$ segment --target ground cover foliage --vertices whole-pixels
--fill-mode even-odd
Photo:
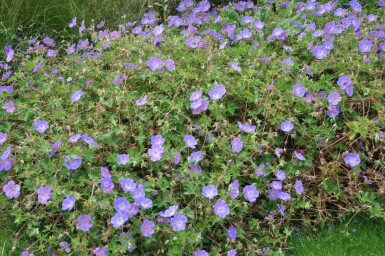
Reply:
[[[5,46],[5,58],[1,64],[2,74],[0,122],[2,215],[22,226],[20,232],[30,238],[25,248],[14,247],[9,253],[28,255],[66,255],[125,255],[279,255],[294,228],[319,226],[347,214],[366,212],[371,216],[384,219],[384,65],[385,49],[384,0],[366,8],[355,0],[344,6],[336,2],[319,3],[314,1],[305,2],[263,3],[241,2],[215,9],[206,1],[196,3],[186,0],[177,7],[179,15],[170,17],[166,24],[160,24],[156,12],[146,13],[142,19],[124,24],[115,30],[106,28],[103,23],[93,24],[73,18],[68,29],[78,30],[78,42],[59,42],[47,37],[32,38],[16,47]]]

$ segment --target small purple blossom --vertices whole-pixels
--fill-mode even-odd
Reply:
[[[77,225],[79,229],[85,232],[89,232],[92,226],[93,226],[93,221],[92,223],[91,216],[89,215],[80,215],[77,219]]]
[[[120,185],[123,191],[126,192],[133,192],[135,189],[137,185],[136,184],[133,179],[127,178],[125,178],[120,181]]]
[[[234,199],[238,197],[239,193],[239,184],[238,180],[234,180],[233,182],[229,184],[228,190],[228,194],[230,197],[230,198]]]
[[[130,160],[129,155],[127,154],[119,154],[117,158],[117,163],[120,165],[126,165]]]
[[[69,245],[66,241],[63,241],[59,243],[60,248],[64,249],[65,252],[70,253],[71,251],[71,249]]]
[[[345,163],[349,165],[350,167],[354,167],[358,165],[359,163],[360,165],[361,160],[359,154],[355,153],[348,153],[345,157],[344,159]]]
[[[241,68],[238,64],[234,62],[230,62],[229,65],[230,63],[230,67],[239,72],[243,71],[242,70]]]
[[[15,112],[16,110],[16,109],[12,101],[10,101],[6,102],[3,106],[3,107],[9,115],[10,114],[11,114]]]
[[[360,42],[358,46],[360,51],[361,52],[363,53],[370,52],[373,46],[373,44],[370,40],[366,40],[366,39]]]
[[[147,95],[144,96],[144,97],[135,101],[136,105],[139,106],[145,105],[147,102]]]
[[[12,180],[3,186],[3,192],[4,192],[6,197],[10,199],[19,197],[20,193],[20,185],[17,184]]]
[[[214,208],[214,213],[221,218],[224,218],[230,213],[230,209],[227,203],[221,200],[219,200],[215,203]]]
[[[178,164],[179,164],[181,156],[181,152],[180,154],[179,152],[175,154],[173,158],[173,163],[177,165]]]
[[[190,101],[195,101],[201,98],[202,94],[202,91],[200,90],[198,91],[196,91],[192,93],[190,97]]]
[[[302,154],[296,151],[293,152],[294,155],[298,160],[305,161],[306,159]]]
[[[255,186],[253,185],[248,185],[243,188],[243,191],[244,197],[247,201],[251,202],[255,202],[258,197],[259,197],[259,193]]]
[[[40,187],[37,190],[38,197],[38,200],[41,204],[46,205],[51,196],[51,188],[47,185],[48,186]]]
[[[304,189],[303,184],[301,180],[296,180],[295,183],[294,187],[297,194],[301,195]]]
[[[161,217],[168,218],[174,216],[179,207],[178,205],[175,205],[171,206],[166,210],[163,212],[164,211],[159,212],[159,214]]]
[[[62,144],[62,140],[58,140],[60,141],[57,141],[52,145],[51,152],[49,156],[52,157],[60,148]],[[1,142],[0,144],[1,146]]]
[[[159,147],[163,146],[164,142],[165,144],[165,139],[161,136],[163,135],[158,135],[160,134],[156,135],[155,135],[151,137],[151,142],[152,146],[161,146]]]
[[[142,224],[140,229],[143,235],[143,236],[150,237],[155,233],[155,223],[152,221],[145,219]]]
[[[333,105],[338,105],[338,104],[342,99],[341,95],[337,92],[333,92],[329,94],[327,98],[330,104]]]
[[[64,163],[66,168],[70,170],[75,170],[79,168],[82,162],[82,158],[78,156],[70,155],[72,156],[68,156],[64,157]]]
[[[70,195],[69,195],[63,200],[62,205],[62,210],[67,210],[71,211],[74,207],[75,206],[76,198],[74,196]]]
[[[108,177],[105,176],[100,179],[100,187],[102,188],[105,193],[110,193],[114,187],[114,184],[111,177],[110,176]]]
[[[280,129],[285,132],[289,132],[288,133],[294,128],[294,126],[288,119],[287,121],[283,121],[281,124]]]
[[[192,152],[189,158],[189,161],[196,163],[201,162],[199,161],[203,160],[203,156],[201,151],[195,151],[197,152]]]
[[[193,148],[191,149],[195,149],[195,148],[197,144],[197,142],[195,138],[191,135],[186,135],[184,138],[184,140],[186,147]]]
[[[170,70],[170,72],[175,70],[175,62],[171,59],[166,59],[164,63],[164,65],[169,72]]]
[[[125,213],[121,212],[117,212],[111,219],[111,224],[112,224],[114,228],[119,228],[123,226],[128,220],[128,215]]]
[[[7,45],[9,46],[6,46],[4,50],[6,57],[6,62],[9,62],[13,60],[14,56],[14,50],[13,50],[11,45]]]
[[[0,132],[0,146],[4,144],[4,143],[7,139],[8,135],[7,133]]]
[[[107,249],[107,248],[108,247],[104,246],[100,248],[98,247],[93,250],[93,254],[96,256],[108,256]]]
[[[210,256],[208,252],[204,250],[199,250],[194,252],[194,256]]]
[[[231,143],[233,153],[234,152],[239,153],[243,148],[243,143],[241,139],[237,137],[238,138],[234,138]]]
[[[202,193],[203,197],[210,199],[212,199],[218,195],[218,191],[216,187],[215,186],[210,184],[211,185],[203,186],[202,189]]]
[[[149,149],[148,148],[148,153],[151,158],[151,161],[156,162],[156,161],[160,161],[162,159],[164,151],[163,153],[163,147],[154,145]]]
[[[315,57],[316,58],[320,60],[326,57],[328,53],[328,50],[323,46],[315,46],[312,51],[312,52]]]
[[[282,181],[286,179],[286,175],[285,171],[281,170],[278,170],[275,175],[277,180]]]
[[[237,123],[239,128],[240,129],[244,132],[248,133],[252,132],[256,130],[256,126],[255,125],[251,125],[249,122],[245,122],[243,125],[242,123],[238,121]]]
[[[40,133],[44,133],[49,127],[49,125],[47,121],[43,120],[38,120],[34,123],[34,127],[36,131]]]
[[[185,229],[186,228],[186,224],[188,220],[188,219],[185,215],[177,213],[175,216],[170,219],[170,223],[174,231],[181,231]]]
[[[232,241],[234,241],[237,237],[237,230],[234,226],[230,226],[227,231],[226,234],[227,237]]]
[[[148,60],[147,65],[148,66],[150,70],[154,71],[158,71],[162,72],[162,69],[163,63],[161,59],[154,56],[152,57]]]
[[[338,106],[334,105],[329,105],[328,108],[327,114],[328,116],[334,118],[332,117],[336,117],[338,116],[340,112],[340,108]]]
[[[307,90],[306,89],[302,84],[299,83],[294,85],[293,86],[292,90],[294,94],[295,95],[299,97],[304,97],[305,94]]]
[[[208,94],[212,100],[218,100],[222,98],[226,92],[226,89],[224,85],[220,84],[216,85],[212,90],[210,90]]]
[[[77,90],[79,91],[76,91],[72,94],[71,99],[71,103],[73,103],[79,101],[83,94],[83,91],[81,90]]]
[[[72,27],[76,26],[77,19],[78,18],[74,17],[69,24],[69,28],[74,28]]]

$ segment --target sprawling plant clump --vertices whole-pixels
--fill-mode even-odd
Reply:
[[[207,0],[194,5],[192,0],[183,0],[177,8],[181,15],[170,17],[168,24],[159,24],[155,13],[149,12],[139,21],[125,24],[115,31],[106,30],[102,24],[88,26],[74,18],[68,27],[79,30],[80,38],[77,43],[56,42],[48,37],[33,39],[18,48],[7,45],[5,61],[1,63],[3,85],[0,89],[0,99],[3,107],[0,113],[0,166],[2,215],[22,225],[24,234],[30,237],[30,243],[22,255],[66,255],[124,255],[269,255],[281,250],[294,227],[318,225],[346,213],[367,212],[374,216],[385,218],[384,201],[385,48],[384,1],[380,0],[370,13],[355,0],[345,7],[333,2],[289,2],[256,6],[251,2],[241,1],[215,11]]]

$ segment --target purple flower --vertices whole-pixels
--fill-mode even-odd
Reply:
[[[170,72],[175,70],[175,62],[171,59],[166,59],[164,63],[165,66],[168,71],[170,71]]]
[[[303,184],[301,180],[296,180],[294,187],[297,194],[301,195],[304,189]]]
[[[197,165],[191,164],[190,168],[190,172],[195,173],[197,174],[202,172],[202,168],[201,167]]]
[[[144,220],[142,224],[140,229],[143,235],[143,236],[150,237],[151,237],[153,233],[154,235],[155,229],[154,231],[155,225],[156,224],[152,221],[145,219],[147,220]]]
[[[171,218],[170,223],[174,231],[180,231],[185,229],[186,228],[186,224],[188,220],[188,219],[185,215],[177,213],[174,217]]]
[[[85,29],[85,23],[84,19],[81,23],[81,27],[80,25],[78,32],[79,30],[79,34],[82,34]]]
[[[173,163],[175,164],[179,164],[181,156],[181,155],[179,152],[175,154],[173,159]]]
[[[51,188],[47,185],[48,186],[40,187],[37,190],[38,197],[38,200],[41,204],[46,205],[51,196]]]
[[[285,58],[282,62],[282,66],[285,68],[289,68],[293,66],[294,64],[293,60],[289,57],[287,58]]]
[[[277,207],[282,217],[285,217],[285,211],[284,213],[285,208],[280,204],[277,204]]]
[[[51,157],[56,153],[59,148],[60,150],[60,148],[62,144],[62,140],[58,140],[60,141],[57,141],[52,145],[51,152],[49,156]],[[0,144],[1,146],[1,142]]]
[[[354,167],[358,165],[359,163],[360,165],[361,160],[359,154],[355,153],[348,153],[345,157],[344,159],[345,163],[349,165],[350,167]]]
[[[270,183],[269,187],[272,189],[277,190],[281,190],[282,188],[282,182],[278,181],[274,181]]]
[[[34,123],[34,127],[36,131],[40,133],[44,133],[49,127],[49,125],[47,121],[43,120],[38,120]]]
[[[296,151],[294,151],[293,155],[294,153],[294,155],[298,160],[305,161],[306,159],[302,154]]]
[[[171,206],[166,210],[163,212],[164,211],[159,212],[159,215],[162,217],[166,218],[174,216],[179,207],[178,205],[175,205]]]
[[[351,97],[353,93],[352,82],[351,78],[348,76],[341,76],[337,81],[337,83],[343,91],[344,90],[347,94],[347,95]]]
[[[119,154],[117,158],[117,163],[120,165],[126,165],[130,160],[129,155],[127,154]]]
[[[5,103],[3,107],[6,111],[9,115],[10,114],[14,113],[16,109],[12,101],[9,101]]]
[[[203,160],[203,156],[201,151],[197,151],[192,153],[191,154],[189,158],[189,161],[196,163],[201,162],[199,161]]]
[[[141,24],[146,25],[151,25],[155,23],[156,19],[155,14],[154,16],[155,12],[153,11],[149,12],[144,14],[142,19],[141,20]]]
[[[57,55],[58,51],[58,50],[49,49],[46,56],[47,58],[51,58]]]
[[[327,49],[323,46],[315,46],[312,51],[312,52],[315,57],[316,58],[321,60],[322,59],[326,57],[328,53]]]
[[[53,47],[55,44],[54,40],[48,37],[44,37],[46,38],[42,38],[44,39],[42,40],[44,44],[48,46]]]
[[[131,205],[129,201],[124,197],[120,197],[114,200],[114,207],[117,212],[119,212],[128,213],[129,211],[130,205]]]
[[[161,160],[163,156],[163,148],[160,146],[153,145],[152,148],[148,149],[148,153],[151,157],[151,161],[153,161],[153,162]]]
[[[145,197],[145,193],[143,184],[139,184],[137,188],[135,188],[132,192],[132,198],[137,199],[143,197]]]
[[[226,233],[227,237],[231,240],[234,241],[237,237],[237,230],[234,226],[230,226]]]
[[[9,46],[6,46],[4,50],[6,57],[6,62],[9,62],[13,60],[14,56],[14,50],[13,50],[11,45],[7,45]]]
[[[131,69],[136,71],[137,70],[140,68],[138,66],[128,62],[126,62],[125,64],[124,62],[124,66]]]
[[[205,99],[197,99],[191,103],[191,109],[193,110],[193,114],[195,115],[205,111],[208,109],[209,101]]]
[[[103,190],[106,193],[110,193],[114,187],[114,184],[110,176],[108,177],[104,177],[100,179],[100,186]]]
[[[257,21],[254,23],[254,27],[255,29],[260,31],[264,28],[265,24],[265,23],[261,21]]]
[[[237,198],[239,194],[239,185],[238,180],[234,180],[233,182],[229,184],[228,191],[228,195],[233,199]]]
[[[334,118],[332,117],[336,117],[338,116],[340,112],[340,108],[337,106],[333,105],[329,105],[328,108],[327,114],[328,116]]]
[[[69,28],[74,28],[72,27],[76,26],[77,19],[78,18],[74,17],[69,24]]]
[[[68,142],[72,143],[76,143],[82,136],[81,134],[77,134],[72,136],[68,139]]]
[[[195,148],[197,144],[197,142],[195,138],[191,135],[186,135],[184,138],[185,145],[190,148],[196,149]]]
[[[93,250],[93,254],[96,256],[108,256],[107,249],[107,248],[108,247],[104,246],[101,248],[98,247]]]
[[[120,181],[120,185],[121,187],[124,192],[133,192],[136,187],[136,184],[133,179],[127,178],[125,178]]]
[[[226,202],[222,201],[223,200],[219,200],[215,203],[214,208],[214,213],[221,218],[225,218],[230,212],[230,210]]]
[[[156,135],[151,137],[151,142],[152,146],[161,146],[159,147],[163,146],[164,142],[165,144],[165,139],[161,136],[163,135]]]
[[[200,90],[198,91],[196,91],[192,93],[190,97],[190,101],[195,101],[201,98],[202,94],[202,91]]]
[[[91,137],[86,134],[82,134],[81,137],[84,142],[90,145],[97,147],[99,146],[97,142]]]
[[[0,146],[4,144],[4,143],[7,139],[8,135],[7,133],[0,132]]]
[[[338,105],[338,104],[342,99],[341,95],[337,92],[332,92],[334,93],[330,93],[327,98],[330,104],[333,105]]]
[[[291,199],[291,197],[289,193],[285,192],[279,191],[277,195],[277,198],[283,200],[283,201],[287,201]]]
[[[233,250],[228,251],[227,256],[236,256],[237,254],[236,250],[235,249],[231,249]]]
[[[234,62],[231,62],[229,63],[231,67],[235,70],[239,72],[241,72],[242,69],[239,67],[239,65]]]
[[[3,192],[5,193],[6,197],[10,199],[19,197],[20,193],[20,185],[17,184],[12,180],[3,186]]]
[[[83,93],[83,91],[81,90],[77,90],[79,91],[76,91],[72,94],[71,99],[71,103],[77,102],[82,97]]]
[[[210,90],[208,94],[212,100],[218,100],[222,98],[226,92],[226,89],[223,84],[219,84],[215,86],[214,89]]]
[[[153,56],[154,57],[152,57],[148,60],[147,65],[150,69],[150,70],[154,71],[158,71],[162,72],[162,69],[163,63],[161,59]]]
[[[283,121],[281,124],[280,129],[285,132],[289,132],[288,133],[294,128],[294,126],[288,119],[287,121]]]
[[[82,158],[78,156],[70,155],[72,156],[68,156],[64,157],[64,163],[66,168],[70,170],[75,170],[79,168],[82,162]]]
[[[87,232],[89,232],[92,226],[93,226],[93,221],[92,223],[91,216],[89,215],[80,215],[77,219],[77,225],[80,230]]]
[[[349,2],[349,4],[353,10],[353,11],[357,12],[361,12],[362,8],[361,4],[356,0],[353,0]]]
[[[35,73],[39,71],[43,64],[43,61],[40,61],[33,69],[33,73]]]
[[[302,87],[302,84],[299,83],[294,85],[293,86],[292,90],[294,94],[295,95],[299,97],[303,97],[305,94],[307,90],[306,89],[303,85]]]
[[[30,251],[26,250],[22,252],[21,256],[34,256],[34,254],[33,253],[29,253],[29,252]]]
[[[258,197],[259,197],[259,193],[254,185],[247,185],[249,186],[245,186],[243,189],[244,198],[248,201],[251,202],[255,202]]]
[[[62,210],[67,210],[71,211],[74,207],[75,206],[76,198],[74,196],[70,195],[69,195],[63,200],[62,205]]]
[[[194,252],[194,256],[210,256],[208,252],[204,250],[199,250]]]
[[[241,139],[237,137],[238,138],[234,138],[231,143],[232,149],[232,151],[238,153],[242,150],[243,146],[243,143]]]
[[[70,253],[71,251],[71,249],[69,245],[66,241],[63,241],[59,243],[60,248],[64,249],[65,252]]]
[[[218,191],[216,187],[210,184],[211,185],[203,186],[202,189],[202,193],[203,197],[210,199],[212,199],[216,196],[218,195]]]
[[[137,106],[141,106],[147,103],[147,95],[146,95],[141,99],[139,99],[135,101]]]
[[[370,52],[372,48],[373,44],[370,40],[362,40],[359,44],[358,46],[360,51],[361,52],[363,53]]]
[[[282,181],[286,179],[286,176],[285,171],[281,170],[278,170],[275,175],[276,175],[277,180]]]
[[[111,219],[111,224],[112,224],[114,228],[119,228],[125,224],[128,220],[128,215],[125,213],[121,212],[117,212]]]
[[[247,133],[248,133],[252,132],[256,130],[256,126],[254,125],[249,124],[251,123],[245,122],[243,125],[242,123],[238,121],[237,123],[239,128],[243,131]]]
[[[152,200],[148,198],[144,197],[140,197],[135,199],[135,204],[139,205],[144,209],[150,209],[152,206]]]

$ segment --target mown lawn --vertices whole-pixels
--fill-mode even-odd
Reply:
[[[385,255],[385,223],[380,220],[366,219],[361,217],[352,219],[349,223],[333,225],[328,227],[321,231],[310,235],[298,234],[294,234],[287,244],[288,249],[286,255],[301,256],[349,256],[381,256]]]

